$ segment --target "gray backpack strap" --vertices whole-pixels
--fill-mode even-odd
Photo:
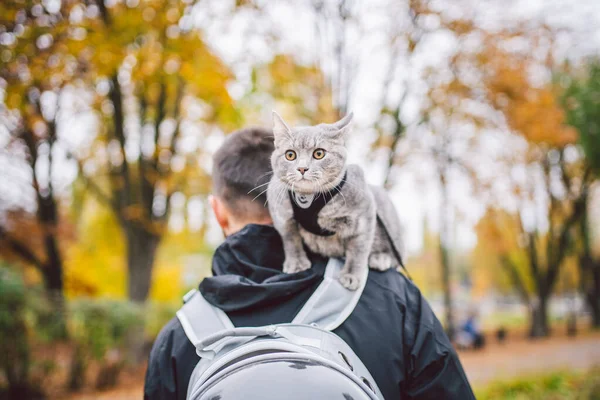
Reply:
[[[342,260],[331,258],[328,263],[322,283],[318,287],[293,320],[293,324],[314,324],[325,330],[331,331],[337,328],[350,316],[361,296],[365,286],[368,275],[368,268],[364,269],[364,274],[361,278],[361,286],[355,291],[349,291],[339,283],[339,276],[344,264]],[[218,332],[228,329],[234,329],[234,325],[223,311],[207,302],[198,290],[193,290],[184,297],[186,303],[176,314],[188,338],[194,346],[198,346],[202,340]]]
[[[220,309],[212,305],[206,301],[198,290],[193,290],[184,297],[185,304],[176,314],[184,330],[186,335],[192,344],[196,346],[205,338],[225,329],[233,329],[234,326],[226,314]]]
[[[323,281],[296,316],[292,322],[295,324],[314,324],[328,331],[332,331],[341,325],[351,314],[359,300],[365,287],[368,275],[368,268],[365,268],[361,280],[361,286],[355,291],[351,291],[343,287],[339,281],[339,276],[344,264],[342,260],[331,258],[327,265]]]

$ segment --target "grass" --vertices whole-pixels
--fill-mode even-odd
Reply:
[[[476,397],[480,400],[600,400],[600,368],[595,368],[585,373],[578,373],[565,371],[539,376],[525,377],[510,381],[502,381],[494,383],[483,389],[476,391]]]

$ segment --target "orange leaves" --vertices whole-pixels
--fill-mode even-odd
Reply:
[[[458,35],[465,35],[472,32],[475,28],[473,21],[465,19],[456,19],[452,20],[445,24],[446,27],[454,33]]]
[[[511,129],[520,134],[529,141],[536,144],[546,144],[552,147],[561,148],[569,144],[575,143],[578,135],[574,129],[565,125],[565,116],[551,87],[535,88],[522,83],[526,80],[517,76],[515,80],[511,78],[516,74],[504,73],[501,81],[495,85],[497,104],[504,113]],[[519,71],[516,75],[524,73]]]
[[[543,84],[533,84],[534,78],[539,78],[541,64],[528,53],[518,53],[513,51],[505,50],[502,44],[495,43],[488,38],[485,48],[476,58],[482,64],[481,68],[484,72],[483,85],[488,99],[492,105],[503,113],[509,128],[530,142],[537,145],[542,144],[555,148],[562,148],[577,141],[577,134],[575,130],[565,125],[565,115],[559,103],[555,88],[551,82]]]

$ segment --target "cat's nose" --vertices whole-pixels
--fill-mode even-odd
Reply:
[[[296,169],[302,174],[303,176],[307,170],[308,172],[308,168],[300,168],[302,167]]]

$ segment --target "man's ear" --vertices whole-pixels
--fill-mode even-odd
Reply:
[[[214,195],[210,195],[208,199],[217,221],[222,228],[223,232],[227,232],[231,223],[230,218],[229,212],[220,199]]]
[[[285,137],[290,137],[291,131],[282,118],[274,111],[272,112],[273,120],[273,132],[275,141],[280,140]]]

